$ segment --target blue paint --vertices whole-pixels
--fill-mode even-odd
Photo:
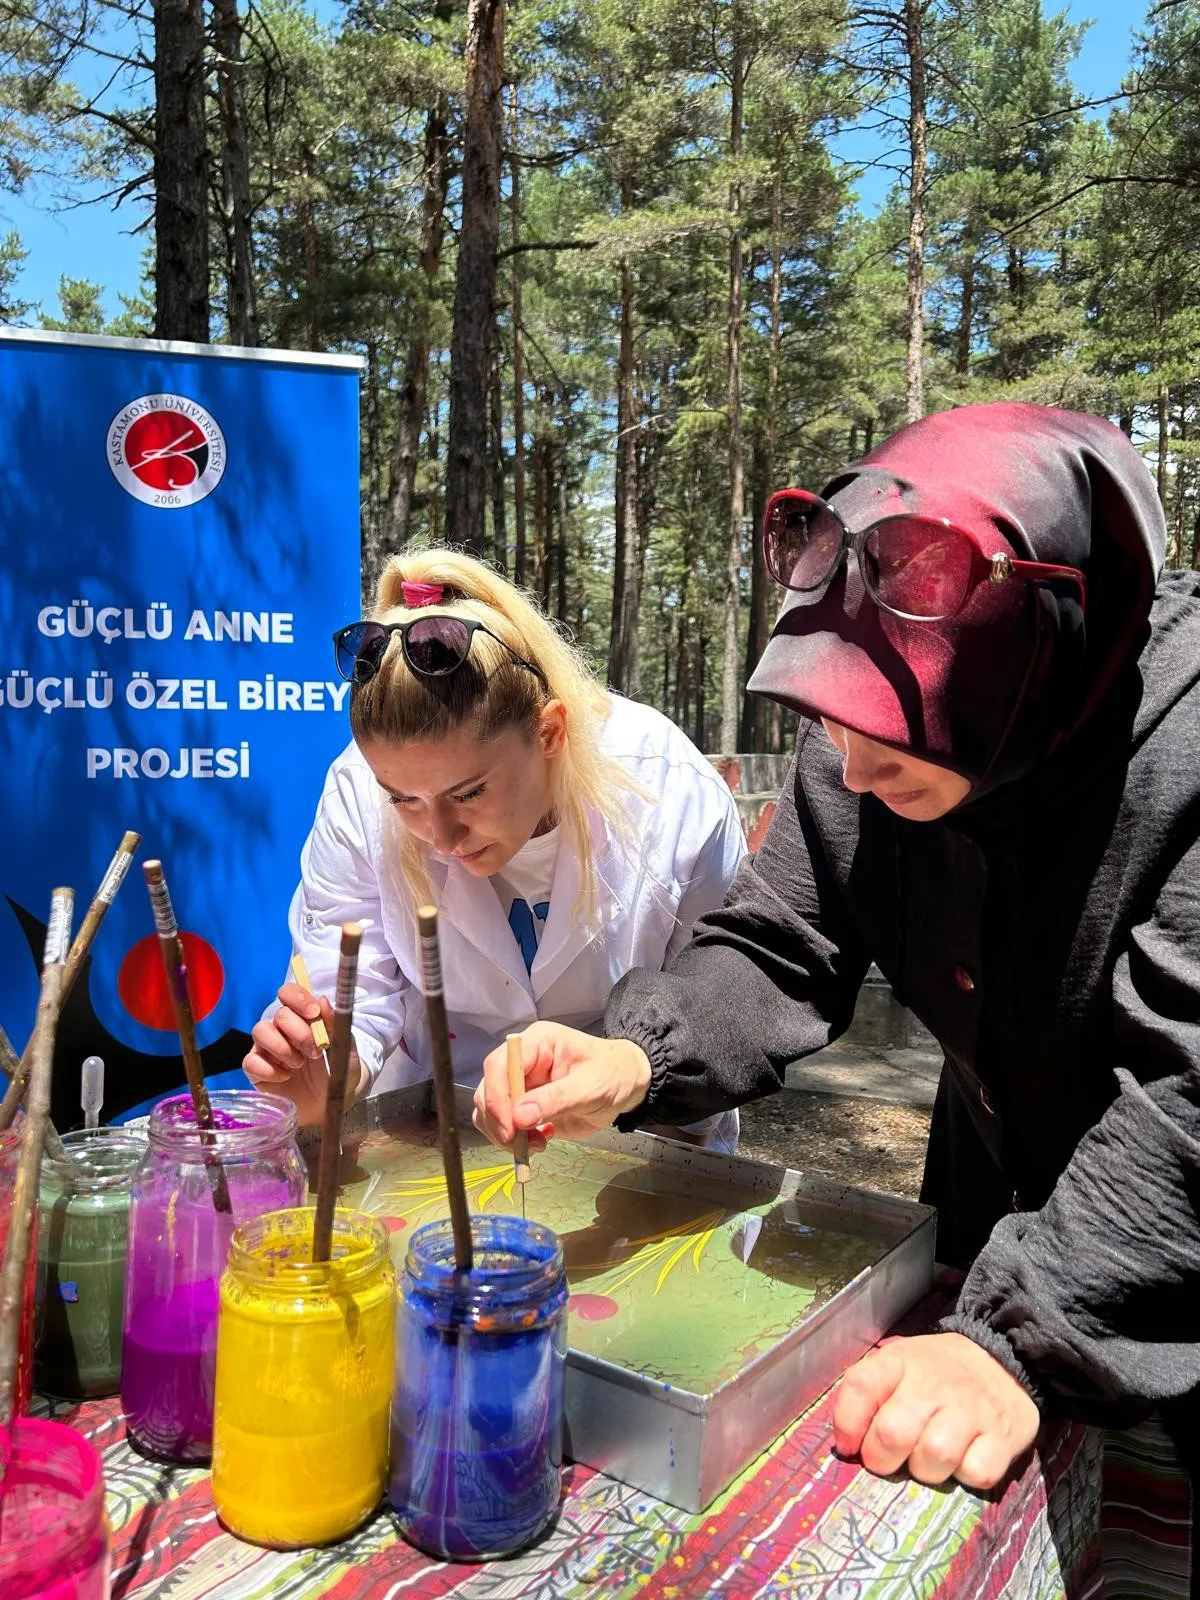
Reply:
[[[398,1302],[397,1373],[392,1412],[392,1465],[389,1496],[407,1540],[443,1560],[473,1560],[513,1553],[533,1541],[551,1521],[559,1503],[565,1375],[567,1291],[559,1239],[549,1228],[514,1217],[477,1216],[471,1218],[476,1263],[468,1278],[454,1272],[451,1224],[443,1220],[422,1226],[412,1235]]]

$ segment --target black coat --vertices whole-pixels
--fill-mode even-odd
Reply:
[[[641,1044],[652,1062],[649,1099],[620,1125],[685,1121],[777,1090],[788,1063],[825,1045],[845,1030],[871,959],[946,1051],[922,1195],[939,1207],[939,1258],[964,1263],[975,1257],[952,1325],[988,1347],[1036,1393],[1089,1420],[1118,1421],[1191,1392],[1200,1382],[1200,674],[1200,575],[1181,572],[1160,581],[1149,639],[1101,706],[1061,751],[1024,778],[935,823],[912,823],[842,786],[840,758],[816,723],[802,723],[793,767],[760,852],[742,866],[723,907],[698,923],[693,941],[666,973],[633,972],[616,987],[606,1015],[606,1032]]]

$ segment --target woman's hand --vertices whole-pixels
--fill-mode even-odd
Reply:
[[[834,1445],[840,1455],[858,1455],[868,1471],[886,1477],[907,1464],[910,1475],[921,1482],[936,1486],[952,1478],[973,1489],[993,1488],[1035,1440],[1040,1420],[1036,1404],[1017,1380],[982,1347],[960,1333],[949,1332],[896,1339],[849,1368],[837,1391],[833,1415]]]
[[[287,983],[278,990],[279,1008],[271,1019],[258,1022],[252,1030],[253,1047],[244,1059],[243,1069],[255,1087],[285,1096],[295,1104],[299,1123],[304,1126],[323,1122],[328,1081],[324,1055],[313,1040],[312,1023],[319,1018],[332,1035],[333,1011],[327,996],[315,997],[296,983]],[[347,1101],[352,1104],[362,1091],[363,1070],[352,1037],[350,1050]]]
[[[515,1129],[528,1131],[532,1149],[543,1148],[546,1140],[556,1134],[576,1139],[610,1126],[617,1116],[641,1104],[650,1086],[650,1063],[644,1052],[629,1040],[605,1040],[552,1022],[536,1022],[521,1034],[526,1093],[514,1109],[509,1092],[506,1046],[492,1051],[484,1062],[483,1077],[475,1093],[474,1125],[494,1143],[503,1147],[511,1146]]]

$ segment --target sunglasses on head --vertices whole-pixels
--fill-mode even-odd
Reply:
[[[475,633],[483,632],[501,644],[518,663],[532,672],[546,685],[545,675],[535,664],[520,655],[500,637],[480,622],[434,613],[394,624],[361,619],[338,630],[333,635],[337,669],[344,680],[358,687],[368,682],[377,674],[393,634],[399,634],[403,656],[411,671],[418,676],[433,678],[450,676],[467,660]]]
[[[764,516],[763,543],[766,566],[779,585],[795,592],[807,593],[824,588],[852,551],[868,594],[881,609],[909,621],[935,622],[956,616],[980,582],[1003,582],[1010,578],[1067,580],[1079,587],[1081,606],[1087,597],[1084,575],[1076,568],[1015,559],[1006,552],[986,557],[969,535],[946,519],[901,513],[880,519],[852,535],[835,509],[815,495],[789,488],[771,496]]]

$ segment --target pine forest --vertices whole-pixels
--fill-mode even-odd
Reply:
[[[1121,90],[1102,103],[1083,98],[1070,76],[1084,27],[1024,0],[356,0],[312,9],[290,0],[5,0],[0,10],[0,188],[114,207],[144,243],[142,284],[106,317],[101,283],[64,275],[55,307],[21,304],[16,285],[26,246],[0,229],[0,319],[27,326],[360,355],[364,592],[388,554],[417,540],[470,547],[535,591],[616,688],[661,707],[707,751],[773,751],[788,735],[777,712],[743,692],[778,605],[755,537],[767,495],[787,483],[819,490],[837,469],[909,419],[949,406],[1005,398],[1059,404],[1111,416],[1143,449],[1169,517],[1171,564],[1200,566],[1200,0],[1164,0],[1150,11]],[[847,130],[865,132],[883,203],[859,202],[865,162],[848,159]]]

